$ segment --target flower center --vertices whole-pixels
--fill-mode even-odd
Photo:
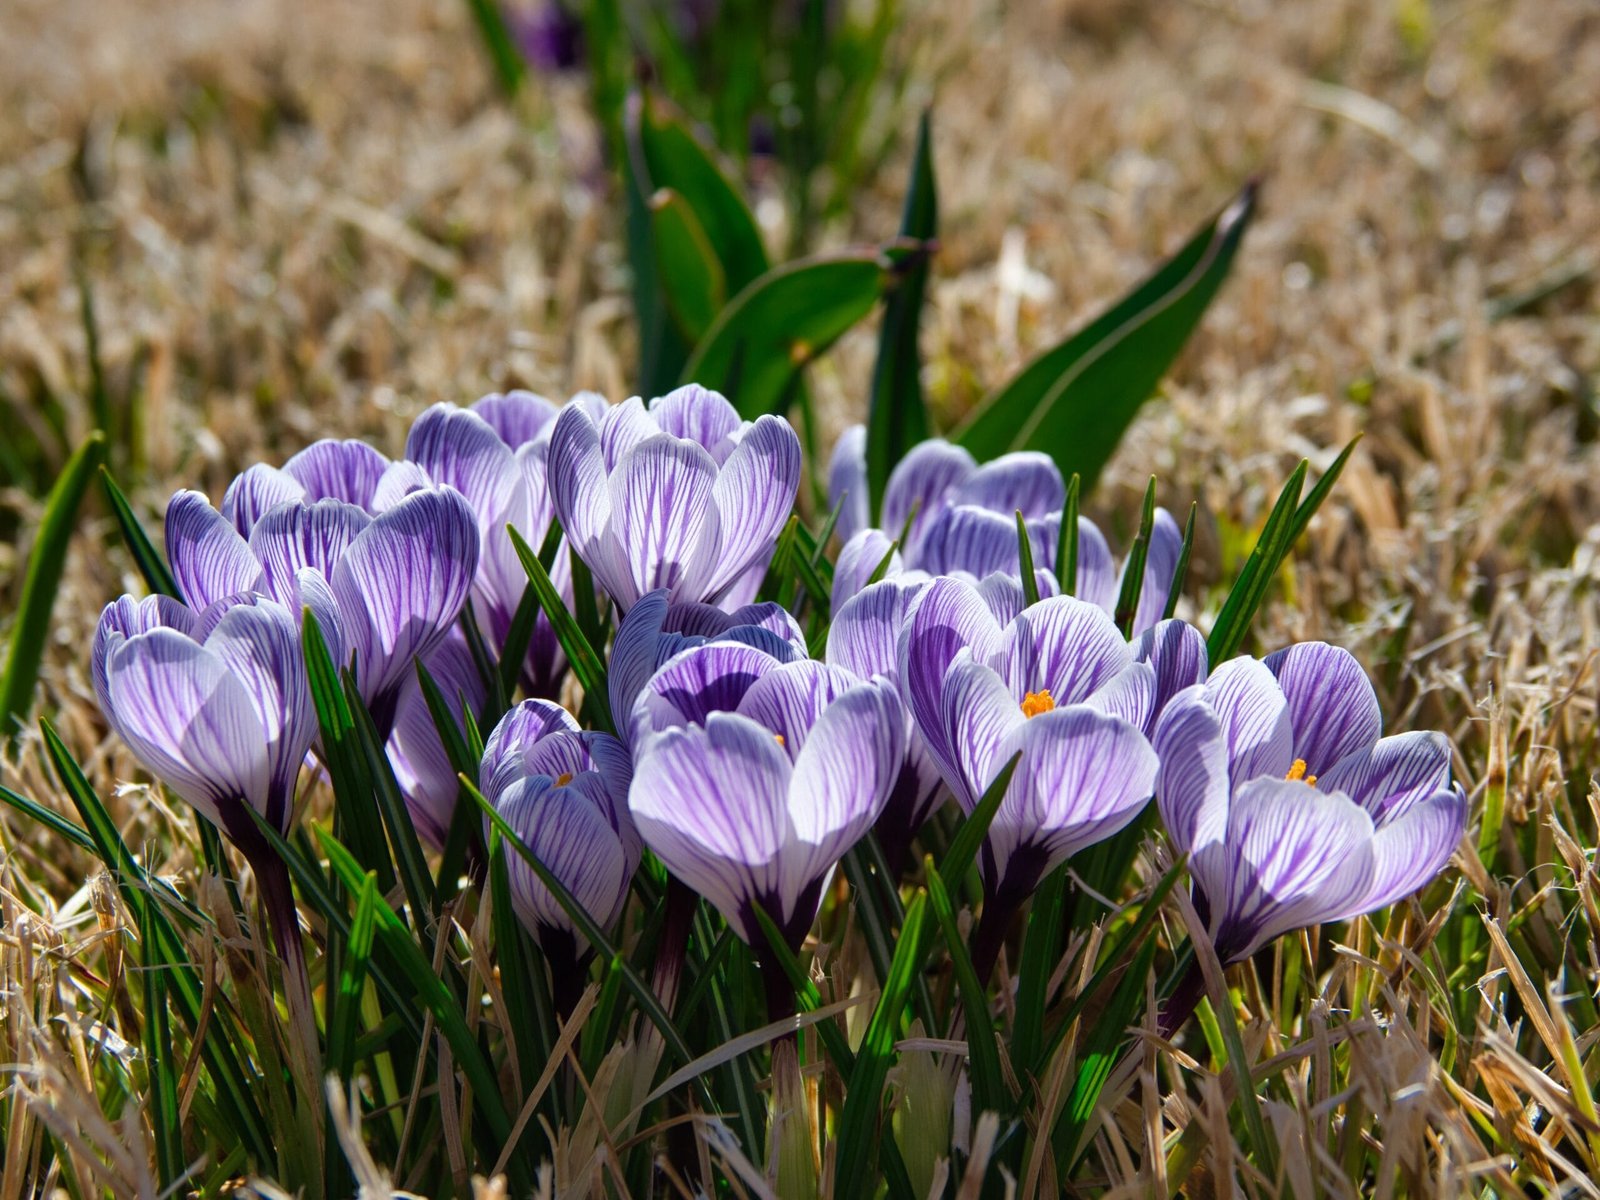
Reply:
[[[786,738],[780,733],[776,733],[773,735],[775,740],[780,747],[786,747]]]
[[[1317,783],[1317,775],[1307,775],[1307,762],[1302,759],[1295,759],[1285,776],[1288,781],[1300,781],[1313,786]]]
[[[1020,705],[1022,713],[1029,719],[1046,712],[1052,711],[1056,706],[1055,702],[1048,689],[1041,689],[1038,693],[1030,692],[1026,694]]]
[[[573,773],[569,772],[564,772],[555,781],[555,786],[565,786],[571,782],[574,777]]]

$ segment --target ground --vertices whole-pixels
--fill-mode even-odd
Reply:
[[[1503,778],[1509,819],[1532,828],[1530,861],[1507,839],[1506,881],[1483,904],[1494,917],[1549,902],[1552,815],[1592,846],[1587,777],[1594,758],[1600,532],[1594,385],[1600,374],[1600,12],[1584,0],[1442,3],[1095,0],[1016,4],[954,0],[912,6],[896,47],[911,76],[904,109],[879,115],[910,130],[922,102],[933,106],[943,225],[925,339],[932,404],[946,425],[1028,358],[1131,284],[1251,177],[1261,178],[1261,209],[1226,288],[1175,370],[1128,436],[1088,510],[1122,531],[1149,474],[1174,511],[1200,504],[1193,615],[1203,620],[1298,457],[1320,469],[1356,433],[1365,438],[1257,626],[1262,648],[1310,635],[1348,645],[1373,671],[1391,728],[1442,727],[1457,741],[1457,773],[1476,804]],[[630,317],[616,217],[578,80],[538,80],[514,110],[498,99],[466,14],[455,0],[173,2],[4,0],[0,44],[0,412],[8,440],[38,444],[45,481],[67,453],[42,413],[56,411],[74,443],[93,420],[79,278],[92,297],[112,404],[135,414],[114,465],[147,514],[179,485],[211,492],[252,460],[277,462],[314,437],[366,435],[398,453],[408,420],[428,404],[521,385],[560,398],[581,387],[630,394]],[[99,507],[83,523],[58,600],[39,703],[103,785],[137,776],[130,757],[106,741],[88,682],[85,649],[100,605],[138,581]],[[0,815],[0,885],[67,904],[55,934],[70,944],[91,934],[80,861],[8,813]],[[813,374],[831,428],[862,416],[875,337],[851,335]],[[906,164],[904,140],[828,242],[883,239],[893,232]],[[167,818],[136,789],[122,801],[129,842],[160,838]],[[0,779],[36,798],[53,792],[31,742]],[[0,494],[0,520],[29,529],[40,500],[19,487]],[[0,545],[0,595],[14,597],[27,536]]]

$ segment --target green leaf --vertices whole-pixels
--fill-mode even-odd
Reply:
[[[656,266],[659,272],[665,303],[680,332],[691,344],[703,336],[727,301],[727,284],[723,267],[694,212],[681,194],[669,188],[659,188],[649,200]]]
[[[898,288],[888,297],[882,321],[867,424],[866,460],[870,515],[879,513],[889,474],[910,449],[928,436],[928,422],[922,389],[919,339],[920,319],[929,276],[931,254],[924,254],[904,275]],[[902,238],[927,244],[937,237],[938,220],[937,190],[931,146],[930,113],[925,110],[920,120],[916,148],[899,232]]]
[[[978,977],[957,921],[956,913],[941,874],[929,855],[925,860],[927,894],[941,927],[965,1017],[972,1082],[974,1116],[990,1111],[1000,1113],[1009,1111],[1008,1095],[1003,1080],[995,1031],[984,986]]]
[[[1030,606],[1039,603],[1040,598],[1030,537],[1022,511],[1018,509],[1015,514],[1016,532],[1018,541],[1020,576],[1026,606]]]
[[[105,434],[97,430],[90,435],[67,463],[51,491],[28,562],[3,676],[0,676],[0,732],[10,735],[30,709],[44,650],[49,641],[49,625],[80,503],[104,451]]]
[[[1063,862],[1045,878],[1036,892],[1029,910],[1017,972],[1018,990],[1012,1036],[1012,1060],[1021,1070],[1033,1071],[1039,1059],[1039,1049],[1043,1036],[1044,1016],[1049,1000],[1049,982],[1055,971],[1064,933],[1063,915],[1069,865]]]
[[[546,570],[523,537],[513,527],[507,526],[516,552],[538,597],[539,603],[590,703],[592,722],[607,732],[613,732],[607,688],[605,665],[569,611]],[[574,563],[579,561],[574,550]]]
[[[950,844],[943,861],[942,873],[959,885],[971,868],[1020,760],[1020,750],[1003,767],[972,812],[965,817]]]
[[[747,420],[780,409],[801,369],[868,314],[895,277],[886,258],[873,250],[819,256],[786,264],[767,273],[737,293],[693,351],[680,380],[724,391]],[[738,365],[736,386],[730,382]]]
[[[1145,570],[1150,542],[1154,527],[1156,478],[1152,476],[1147,486],[1141,513],[1141,523],[1131,547],[1124,569],[1119,597],[1114,610],[1114,620],[1124,637],[1131,639],[1139,603],[1145,583]]]
[[[1076,591],[1080,528],[1079,523],[1081,484],[1081,477],[1075,472],[1068,482],[1059,535],[1056,560],[1058,580],[1062,595],[1075,595]]]
[[[753,214],[711,153],[667,104],[654,97],[638,95],[630,98],[627,119],[630,164],[643,196],[652,197],[663,187],[679,194],[695,219],[721,269],[727,295],[737,293],[769,270],[769,261]],[[660,278],[669,283],[677,278],[662,269]],[[665,249],[657,238],[656,253],[659,263]]]
[[[954,438],[983,462],[1015,449],[1040,449],[1053,454],[1064,476],[1080,473],[1086,488],[1092,487],[1129,424],[1186,343],[1226,276],[1254,211],[1256,187],[1253,181],[1211,222],[1201,229],[1174,257],[1089,325],[1033,360],[1019,375],[981,403]]]
[[[139,915],[140,937],[145,957],[141,964],[144,988],[143,1041],[149,1088],[143,1107],[149,1116],[156,1146],[157,1174],[163,1192],[170,1192],[183,1177],[185,1170],[179,1096],[169,1018],[167,968],[153,956],[161,940],[154,927],[154,906],[147,904]]]
[[[52,834],[65,839],[82,849],[91,853],[98,853],[97,844],[85,829],[54,811],[46,808],[0,784],[0,800],[50,830]]]
[[[368,872],[357,894],[357,905],[348,940],[344,944],[343,957],[327,1032],[328,1049],[326,1057],[329,1069],[341,1079],[350,1081],[356,1060],[361,998],[365,987],[376,931],[376,902],[378,898],[375,874]]]
[[[1162,617],[1167,620],[1173,617],[1186,581],[1193,546],[1198,503],[1191,503],[1191,510],[1184,528],[1180,550],[1174,569],[1167,600]]]
[[[556,1039],[556,1025],[540,954],[515,914],[507,874],[504,841],[494,835],[489,849],[489,878],[492,928],[503,999],[506,1007],[504,1030],[512,1045],[522,1095],[528,1094],[553,1052]],[[546,1106],[556,1128],[560,1128],[560,1088],[547,1089]]]
[[[500,7],[494,0],[466,0],[468,10],[492,65],[497,84],[505,95],[512,96],[519,90],[526,68],[523,58],[507,25]]]
[[[155,549],[127,499],[108,470],[102,465],[100,471],[101,483],[128,549],[147,585],[152,593],[166,595],[181,602],[185,599],[164,559]]]
[[[838,1180],[869,1179],[874,1147],[879,1143],[881,1108],[888,1072],[896,1058],[894,1044],[913,982],[921,972],[927,893],[918,892],[909,905],[889,971],[849,1076],[844,1105],[839,1121]]]

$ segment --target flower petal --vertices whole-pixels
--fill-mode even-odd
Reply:
[[[826,661],[849,671],[862,680],[881,675],[894,679],[898,676],[897,647],[900,630],[923,584],[907,584],[895,579],[884,579],[856,593],[833,611],[825,654]]]
[[[646,440],[661,433],[661,429],[647,414],[642,398],[634,396],[619,404],[603,407],[599,418],[598,435],[606,473],[612,473],[619,467],[630,451]]]
[[[789,645],[802,657],[808,655],[809,649],[804,632],[793,614],[775,602],[769,601],[744,605],[726,614],[728,632],[741,627],[759,628],[773,634]]]
[[[1163,508],[1158,508],[1155,513],[1150,542],[1147,550],[1140,595],[1131,632],[1137,636],[1152,628],[1164,618],[1183,542],[1183,533],[1171,513]]]
[[[792,760],[798,756],[813,728],[830,705],[860,681],[843,669],[810,660],[804,660],[781,665],[757,679],[745,693],[736,710],[776,734]]]
[[[1150,726],[1154,709],[1155,687],[1155,676],[1150,664],[1135,661],[1130,663],[1103,685],[1080,702],[1099,711],[1119,717],[1132,723],[1143,731]]]
[[[949,577],[934,580],[916,596],[900,632],[897,647],[897,679],[906,703],[935,763],[947,781],[961,777],[956,745],[946,736],[942,700],[946,672],[962,650],[970,650],[975,661],[986,661],[1001,643],[1002,631],[981,595],[972,585]]]
[[[1466,832],[1468,805],[1465,794],[1458,787],[1439,791],[1408,806],[1401,814],[1378,826],[1372,842],[1375,864],[1370,889],[1356,907],[1343,914],[1348,917],[1385,907],[1427,885],[1444,868]]]
[[[357,661],[357,675],[363,697],[369,701],[389,694],[411,669],[412,659],[428,653],[445,638],[468,598],[478,560],[478,535],[473,513],[459,493],[449,489],[417,493],[377,518],[354,539],[330,579]]]
[[[1099,607],[1109,615],[1113,615],[1118,595],[1118,572],[1106,539],[1096,524],[1086,517],[1080,516],[1077,552],[1075,585],[1072,595]]]
[[[817,909],[801,910],[807,895],[870,828],[882,812],[901,768],[905,751],[904,720],[900,702],[887,682],[852,685],[825,707],[796,759],[787,803],[791,839],[782,856],[783,918],[791,928],[803,919],[808,927]]]
[[[636,751],[647,734],[686,724],[704,724],[713,712],[734,712],[757,679],[780,666],[778,658],[753,647],[735,642],[710,642],[688,648],[671,657],[651,678],[634,703],[630,718],[631,743]]]
[[[283,605],[297,604],[295,582],[298,571],[307,568],[331,580],[337,567],[358,536],[373,522],[365,509],[333,498],[309,504],[280,505],[267,513],[251,530],[249,548],[261,566],[267,591]]]
[[[980,506],[1011,518],[1020,510],[1025,519],[1039,518],[1051,513],[1060,513],[1065,503],[1066,489],[1059,469],[1050,455],[1037,451],[1018,451],[1004,454],[981,466],[955,488],[951,496],[951,504]]]
[[[983,859],[988,891],[1017,901],[1024,899],[1051,870],[1077,852],[1116,833],[1138,815],[1153,792],[1158,763],[1155,752],[1136,725],[1078,704],[1045,712],[1016,726],[1000,753],[1006,757],[1020,749],[1021,761],[991,826]]]
[[[713,497],[717,466],[701,446],[658,434],[630,450],[610,478],[611,532],[625,553],[628,579],[616,581],[601,579],[624,610],[640,595],[657,587],[666,587],[673,598],[690,601],[702,599],[718,563],[718,513]]]
[[[165,524],[167,551],[173,574],[185,600],[196,613],[223,597],[258,589],[263,585],[261,564],[254,557],[247,542],[199,491],[183,490],[174,495],[167,508]]]
[[[460,785],[416,675],[409,675],[401,686],[393,732],[386,748],[417,833],[434,849],[443,849],[456,808]],[[459,727],[467,710],[476,715],[486,697],[486,688],[463,636],[448,637],[428,655],[425,664]]]
[[[1306,761],[1309,774],[1320,774],[1335,766],[1343,757],[1376,742],[1382,731],[1382,715],[1375,693],[1363,669],[1348,651],[1320,641],[1293,645],[1263,660],[1274,673],[1288,702],[1290,721],[1294,737],[1293,756]]]
[[[255,713],[256,725],[265,743],[270,782],[263,815],[281,831],[288,831],[293,786],[306,755],[318,733],[318,723],[310,692],[297,623],[286,608],[263,596],[252,596],[231,604],[206,637],[205,644],[242,687]]]
[[[1222,721],[1207,701],[1205,689],[1195,685],[1174,696],[1156,722],[1152,742],[1160,761],[1155,788],[1160,813],[1169,838],[1177,852],[1193,854],[1208,844],[1222,840],[1226,834],[1229,803],[1228,747]]]
[[[1388,821],[1405,813],[1412,805],[1450,788],[1451,743],[1442,733],[1415,731],[1379,739],[1375,744],[1346,756],[1319,778],[1319,786],[1325,790],[1343,792],[1365,808],[1380,828]]]
[[[881,527],[897,538],[910,519],[909,529],[902,541],[902,552],[914,560],[923,528],[947,504],[947,494],[966,480],[978,468],[969,452],[942,439],[928,439],[911,448],[890,474],[883,497]]]
[[[462,494],[478,517],[480,534],[499,533],[507,507],[521,479],[521,470],[511,450],[494,429],[476,413],[445,403],[432,405],[413,424],[407,436],[405,458],[421,466],[435,485],[450,485]]]
[[[304,502],[308,499],[305,486],[281,469],[263,464],[255,464],[248,468],[230,483],[224,495],[221,511],[224,519],[247,539],[253,527],[267,511],[281,503]]]
[[[720,463],[727,459],[744,424],[732,404],[721,394],[691,382],[649,402],[649,416],[660,430],[701,445]]]
[[[370,507],[373,494],[389,460],[371,446],[357,439],[342,440],[325,439],[315,443],[291,457],[284,465],[284,472],[303,485],[309,500],[336,499],[365,509]]]
[[[904,570],[904,562],[890,537],[882,531],[874,528],[862,528],[847,540],[841,548],[835,565],[831,594],[831,607],[835,612],[866,585],[885,558],[890,558],[884,577],[895,575]]]
[[[1374,868],[1372,823],[1366,812],[1340,793],[1324,793],[1301,782],[1258,777],[1235,789],[1230,807],[1227,836],[1222,843],[1214,843],[1191,860],[1191,872],[1203,885],[1210,901],[1217,948],[1225,963],[1239,961],[1286,931],[1341,918],[1370,892]]]
[[[1284,779],[1292,764],[1294,756],[1288,705],[1273,675],[1259,660],[1241,656],[1220,665],[1212,673],[1205,686],[1208,701],[1221,722],[1229,754],[1229,773],[1235,787],[1254,777]]]
[[[704,727],[670,729],[652,740],[637,760],[628,802],[643,841],[672,873],[712,903],[747,943],[761,945],[762,933],[752,918],[752,901],[758,901],[777,917],[780,898],[780,865],[788,822],[787,802],[792,772],[789,759],[768,731],[746,718],[727,713],[713,713]]]
[[[536,776],[519,781],[496,806],[498,812],[588,914],[604,929],[613,925],[620,914],[636,862],[610,825],[597,776],[578,777],[566,786],[553,786],[548,777]],[[580,949],[588,945],[564,909],[519,854],[506,853],[507,881],[518,916],[536,939],[549,929],[571,934]]]
[[[171,597],[158,594],[139,599],[127,594],[104,607],[100,616],[91,649],[91,680],[102,711],[115,728],[114,714],[109,701],[106,671],[110,653],[124,640],[157,628],[171,628],[193,638],[197,621],[195,612]]]
[[[259,831],[239,806],[248,803],[264,813],[271,777],[266,742],[246,690],[219,657],[175,629],[158,628],[129,639],[113,647],[107,663],[107,689],[117,729],[138,760],[201,813],[235,837],[259,837]]]
[[[1150,663],[1155,675],[1155,689],[1147,732],[1151,731],[1162,710],[1173,697],[1186,688],[1205,681],[1208,673],[1208,653],[1205,638],[1195,627],[1181,620],[1171,619],[1159,623],[1139,635],[1134,643],[1134,661]]]
[[[598,434],[584,407],[574,404],[564,408],[556,420],[551,435],[548,459],[548,479],[551,503],[565,533],[593,570],[596,547],[609,522],[611,513],[607,476]]]
[[[1133,651],[1109,617],[1095,605],[1069,596],[1048,597],[1024,610],[1007,628],[995,665],[1019,701],[1026,693],[1048,690],[1057,707],[1080,703],[1122,671],[1133,659]]]
[[[997,672],[973,659],[969,651],[961,651],[947,671],[940,700],[938,741],[952,748],[951,760],[943,774],[959,805],[971,813],[1005,763],[1001,753],[1009,738],[1027,719]]]
[[[998,571],[1019,577],[1021,571],[1018,536],[1014,516],[970,505],[947,507],[927,523],[918,552],[913,560],[918,567],[938,576],[962,572],[979,579]],[[1043,546],[1030,532],[1030,542],[1038,563]]]
[[[828,498],[830,509],[838,509],[840,514],[836,526],[837,535],[846,546],[860,532],[871,525],[870,497],[866,473],[866,427],[860,423],[847,428],[839,435],[830,459],[828,483]]]
[[[501,718],[486,741],[479,776],[485,798],[497,804],[499,795],[515,778],[532,773],[527,766],[527,754],[543,740],[562,733],[577,733],[581,726],[566,709],[549,700],[529,699],[517,704]]]
[[[515,450],[538,440],[547,439],[560,408],[556,403],[538,394],[523,390],[486,395],[473,403],[469,409],[485,421],[499,436],[504,443]]]
[[[736,578],[756,565],[764,566],[770,559],[778,537],[793,510],[801,473],[801,455],[798,437],[786,421],[770,414],[762,416],[745,432],[716,475],[713,494],[720,520],[720,553],[705,594],[714,598],[728,588]]]

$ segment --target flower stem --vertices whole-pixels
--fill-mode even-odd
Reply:
[[[664,903],[665,911],[652,979],[652,987],[660,1004],[670,1014],[673,1010],[681,983],[688,941],[698,897],[694,891],[674,877],[669,877]]]
[[[1165,1040],[1169,1040],[1179,1032],[1193,1014],[1205,992],[1204,976],[1197,961],[1191,961],[1172,992],[1161,1008],[1158,1020],[1158,1035]]]
[[[271,849],[264,848],[247,859],[256,878],[260,901],[282,967],[284,988],[290,1027],[286,1041],[304,1103],[318,1106],[322,1102],[319,1034],[295,901],[286,864]]]
[[[1011,922],[1019,906],[992,896],[987,898],[978,924],[971,941],[971,955],[974,968],[980,982],[987,985],[990,981]]]

